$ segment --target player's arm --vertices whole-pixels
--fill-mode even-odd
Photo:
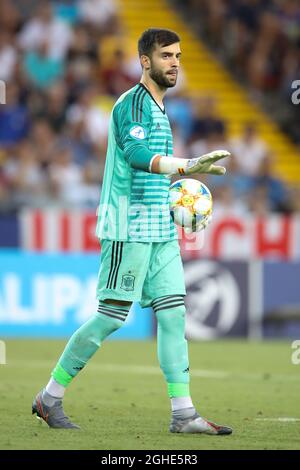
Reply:
[[[145,104],[143,107],[143,97],[142,93],[137,92],[136,95],[130,95],[124,99],[114,111],[114,118],[117,130],[116,135],[119,146],[124,150],[125,157],[128,162],[133,168],[152,173],[168,174],[170,176],[177,174],[184,175],[189,175],[195,173],[206,173],[219,175],[223,175],[227,170],[222,166],[214,165],[215,162],[231,154],[225,150],[217,150],[199,157],[190,159],[180,158],[172,158],[155,154],[149,148],[149,136],[151,125],[151,112]]]
[[[181,175],[189,175],[195,173],[202,174],[204,173],[218,175],[224,175],[226,171],[225,167],[213,164],[222,158],[230,156],[229,152],[225,150],[216,150],[196,158],[187,159],[181,158],[173,158],[156,155],[152,160],[150,170],[154,173],[158,173],[169,174],[170,176],[178,174]]]
[[[129,95],[115,108],[113,117],[115,122],[117,143],[124,152],[124,156],[126,160],[132,168],[145,171],[151,173],[151,164],[156,154],[149,149],[149,137],[151,126],[151,111],[149,105],[145,104],[142,93],[137,92],[136,95]]]

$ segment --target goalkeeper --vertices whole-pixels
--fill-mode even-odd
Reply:
[[[78,428],[64,413],[62,402],[65,391],[79,371],[83,369],[105,339],[124,324],[132,303],[136,301],[143,307],[153,307],[157,320],[157,338],[158,360],[166,381],[172,413],[169,431],[175,433],[202,433],[218,435],[232,433],[231,428],[215,424],[198,415],[190,396],[188,347],[185,338],[185,293],[184,276],[177,235],[177,230],[170,215],[169,204],[170,175],[212,174],[223,175],[226,169],[214,163],[230,154],[224,150],[217,150],[206,155],[190,159],[174,158],[171,129],[162,100],[168,88],[175,86],[180,62],[180,39],[176,33],[165,29],[149,29],[143,33],[137,45],[142,69],[141,82],[118,98],[112,112],[109,133],[105,172],[98,215],[97,234],[102,244],[101,261],[97,289],[98,311],[73,334],[59,359],[45,388],[37,394],[32,406],[32,411],[54,428]]]

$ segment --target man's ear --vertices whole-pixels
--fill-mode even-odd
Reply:
[[[142,67],[146,69],[147,70],[149,70],[151,67],[150,60],[148,56],[144,55],[142,55],[140,59]]]

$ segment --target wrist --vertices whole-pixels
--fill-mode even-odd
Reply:
[[[165,157],[161,156],[158,162],[158,165],[159,173],[166,174],[179,174],[184,175],[187,168],[188,160],[181,158],[169,157]]]

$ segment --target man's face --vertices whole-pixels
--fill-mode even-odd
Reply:
[[[154,49],[150,58],[150,65],[149,74],[152,79],[161,87],[165,88],[174,87],[176,84],[177,79],[181,53],[180,48],[179,42],[168,46],[163,47],[156,45]]]

